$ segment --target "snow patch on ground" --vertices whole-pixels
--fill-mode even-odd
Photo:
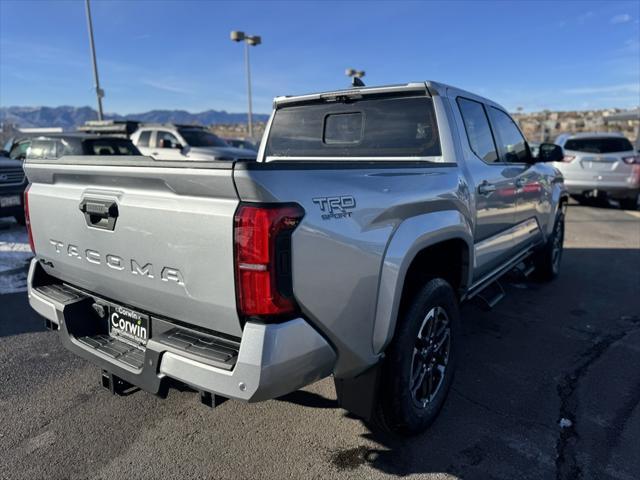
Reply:
[[[25,227],[18,225],[16,222],[0,220],[0,294],[13,293],[26,291],[27,270],[29,262],[32,256]]]

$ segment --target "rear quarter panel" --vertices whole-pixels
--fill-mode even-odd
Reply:
[[[296,202],[304,208],[305,216],[292,237],[294,294],[306,317],[325,335],[338,351],[338,360],[334,373],[338,377],[353,376],[375,362],[392,328],[393,305],[402,273],[409,266],[405,263],[418,244],[424,246],[438,238],[427,233],[437,230],[449,236],[457,228],[459,235],[469,239],[471,227],[466,220],[469,193],[456,165],[421,162],[411,165],[398,161],[380,163],[354,162],[340,166],[312,162],[305,164],[290,162],[285,166],[278,162],[237,165],[234,177],[241,200],[256,202]],[[352,198],[354,206],[346,209],[347,216],[328,216],[328,203],[331,198]],[[387,252],[394,234],[399,234],[396,248]],[[386,268],[384,291],[380,291],[382,273]],[[447,222],[457,223],[458,227],[449,228]],[[383,318],[381,327],[377,326],[376,318]],[[384,305],[381,315],[379,303]],[[378,340],[374,341],[376,327]]]

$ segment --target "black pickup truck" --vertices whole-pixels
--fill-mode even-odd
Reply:
[[[13,216],[19,223],[24,225],[25,221],[23,202],[23,193],[26,187],[27,182],[22,165],[22,161],[0,155],[0,217]]]

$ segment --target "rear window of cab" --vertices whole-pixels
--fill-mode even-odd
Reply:
[[[629,140],[623,137],[590,137],[586,138],[577,138],[567,140],[564,146],[565,150],[588,153],[595,153],[599,154],[632,151],[633,147]]]
[[[265,150],[267,157],[424,157],[441,156],[441,150],[432,99],[424,96],[407,97],[365,98],[358,100],[304,104],[280,107],[275,113]]]

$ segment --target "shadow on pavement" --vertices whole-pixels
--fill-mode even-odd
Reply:
[[[28,307],[27,294],[26,292],[19,293],[0,295],[0,337],[4,337],[41,331],[45,331],[43,318],[30,308]]]
[[[464,478],[611,478],[607,472],[614,471],[622,478],[640,478],[640,462],[625,439],[640,436],[640,409],[623,417],[619,412],[633,412],[629,405],[640,400],[640,370],[634,367],[640,364],[640,249],[566,249],[560,277],[549,285],[531,282],[506,284],[508,296],[490,312],[484,312],[472,305],[464,305],[462,312],[464,318],[458,371],[451,391],[441,414],[425,434],[407,439],[369,430],[363,437],[381,446],[372,448],[370,444],[335,452],[331,460],[337,469],[350,470],[364,464],[388,474],[400,476],[423,473],[445,472]],[[617,351],[626,347],[624,342],[629,343],[622,362]],[[561,429],[559,423],[563,417],[572,425]],[[610,376],[602,375],[599,370],[618,372]]]
[[[276,400],[307,407],[323,409],[334,408],[338,408],[338,404],[336,400],[326,398],[315,393],[302,390],[296,391],[278,398]]]

